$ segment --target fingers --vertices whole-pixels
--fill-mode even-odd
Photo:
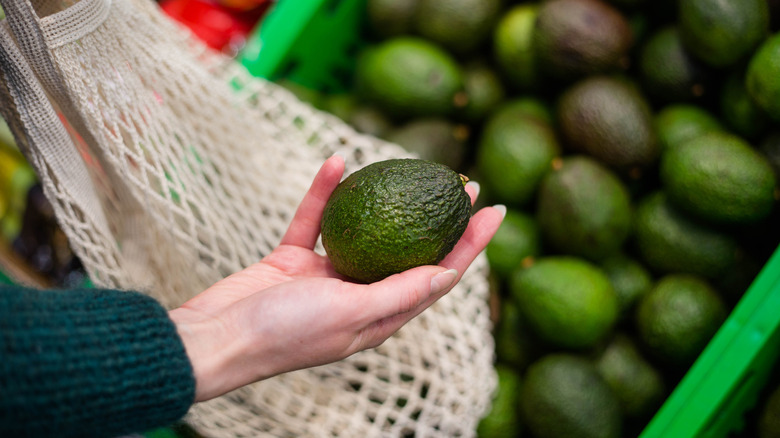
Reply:
[[[372,285],[382,284],[391,291],[395,288],[396,300],[396,307],[389,305],[383,309],[385,316],[373,322],[364,332],[364,342],[370,346],[378,345],[394,333],[410,320],[421,313],[452,288],[459,280],[462,274],[485,247],[497,230],[506,212],[506,207],[502,205],[483,208],[472,217],[466,231],[450,254],[438,266],[447,270],[432,271],[431,284],[427,295],[420,293],[420,289],[411,292],[407,290],[408,284],[392,282],[388,280],[404,281],[403,276],[415,270],[407,271]],[[418,279],[417,287],[422,288],[421,284]]]
[[[468,267],[480,252],[484,249],[499,227],[506,213],[506,207],[502,205],[495,205],[497,206],[483,208],[473,215],[464,234],[449,254],[442,261],[439,265],[451,269],[455,269],[462,274]]]
[[[365,310],[365,314],[368,321],[375,321],[395,315],[409,312],[417,308],[429,298],[432,293],[437,293],[452,284],[457,276],[456,272],[448,270],[440,266],[427,265],[411,269],[366,286],[361,305]]]
[[[353,345],[357,351],[379,345],[401,327],[432,304],[452,287],[475,258],[486,246],[502,221],[505,211],[504,206],[485,207],[473,215],[465,232],[451,253],[437,266],[422,266],[405,271],[369,285],[342,283],[343,287],[352,290],[349,308],[354,309],[359,317],[355,322],[363,327]],[[311,188],[304,198],[283,239],[282,244],[313,248],[320,231],[319,225],[325,205],[331,193],[338,183],[345,167],[342,159],[330,158],[323,166],[315,178]],[[479,192],[479,184],[470,183],[466,187],[473,204]]]
[[[479,194],[480,190],[480,185],[475,181],[467,181],[465,188],[471,199],[471,203],[473,207]]]
[[[324,162],[314,179],[310,188],[301,202],[286,232],[281,241],[281,245],[292,245],[312,249],[315,245],[320,232],[320,223],[325,206],[332,192],[339,183],[344,171],[344,159],[334,155]]]
[[[504,205],[482,208],[470,219],[468,227],[459,241],[438,267],[426,266],[415,268],[389,277],[381,281],[369,285],[371,298],[378,301],[365,305],[373,310],[367,317],[375,319],[375,330],[395,330],[428,307],[450,289],[459,279],[476,257],[486,246],[497,230],[507,210]],[[479,192],[479,184],[469,182],[465,188],[474,202]],[[424,282],[427,277],[428,283]]]
[[[358,350],[375,347],[379,345],[414,317],[420,313],[432,303],[431,297],[439,294],[451,287],[458,275],[457,271],[445,269],[439,266],[426,265],[405,271],[369,285],[355,285],[362,289],[359,303],[352,302],[363,312],[362,328],[354,344]]]

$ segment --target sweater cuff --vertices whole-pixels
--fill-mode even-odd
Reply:
[[[162,306],[150,297],[139,293],[96,289],[53,291],[13,288],[0,289],[0,392],[0,436],[116,436],[133,432],[142,432],[174,422],[182,417],[193,403],[195,391],[193,370],[175,326]]]

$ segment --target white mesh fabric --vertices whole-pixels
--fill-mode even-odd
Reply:
[[[1,0],[13,25],[3,24],[2,53],[12,53],[21,73],[9,76],[10,67],[2,69],[8,88],[3,94],[15,104],[2,113],[18,117],[11,124],[37,170],[60,223],[96,285],[141,290],[173,308],[220,279],[258,260],[277,244],[313,176],[325,158],[338,151],[346,157],[348,173],[374,161],[409,155],[399,147],[358,133],[337,118],[313,109],[279,86],[248,75],[240,65],[208,49],[171,21],[149,0],[82,0],[60,11],[57,2],[40,1],[34,4],[38,17],[25,20],[26,0]],[[488,407],[495,383],[485,258],[480,256],[453,291],[377,348],[327,366],[290,373],[249,386],[192,408],[188,421],[204,435],[218,437],[259,436],[471,436]],[[58,110],[65,116],[73,142],[53,120]],[[77,166],[64,166],[56,161],[62,156],[81,158]],[[52,100],[29,98],[29,85]],[[56,136],[59,152],[52,152],[51,135]],[[13,32],[17,48],[8,36]]]

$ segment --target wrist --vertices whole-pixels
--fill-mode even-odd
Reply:
[[[178,308],[169,312],[170,317],[176,326],[193,370],[196,383],[195,401],[199,402],[214,398],[247,383],[243,380],[251,378],[236,370],[236,364],[240,363],[243,349],[237,337],[230,336],[226,327],[214,316],[201,314],[193,310],[185,308]]]

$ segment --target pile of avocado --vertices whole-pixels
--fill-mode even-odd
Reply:
[[[503,203],[509,208],[504,222],[486,251],[492,275],[498,388],[492,407],[477,431],[482,437],[637,437],[709,341],[780,242],[780,188],[780,0],[557,0],[535,1],[470,0],[366,0],[366,44],[358,56],[350,94],[325,94],[288,84],[301,97],[350,123],[355,129],[399,144],[426,159],[443,163],[482,185],[478,206]]]

